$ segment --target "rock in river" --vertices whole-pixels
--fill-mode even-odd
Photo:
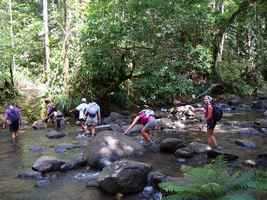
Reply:
[[[89,141],[88,145],[86,146],[85,155],[87,161],[89,166],[96,168],[101,169],[106,166],[111,164],[113,162],[132,155],[142,155],[144,151],[144,148],[136,141],[130,137],[117,133],[110,131],[106,131],[102,132],[99,132],[93,140]]]
[[[119,193],[127,194],[128,193],[134,193],[142,191],[145,186],[147,182],[147,177],[152,168],[151,166],[145,163],[135,161],[125,160],[120,160],[122,161],[117,161],[113,163],[109,166],[104,168],[102,172],[100,174],[98,178],[98,182],[101,189],[106,192],[114,194]]]
[[[185,145],[181,139],[175,138],[167,138],[162,141],[161,140],[160,147],[160,151],[162,152],[166,152],[173,153],[179,148],[185,147]]]
[[[65,164],[65,161],[58,159],[54,157],[48,156],[43,156],[39,158],[34,162],[32,169],[39,172],[46,173],[44,172],[56,171],[60,170],[61,165]]]
[[[53,130],[49,132],[45,135],[50,139],[56,139],[61,138],[67,135],[63,132],[61,132],[54,130]]]

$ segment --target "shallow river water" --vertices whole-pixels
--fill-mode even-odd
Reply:
[[[69,159],[82,151],[78,148],[62,153],[55,153],[54,146],[61,143],[74,143],[76,135],[75,131],[78,127],[73,127],[66,130],[67,136],[61,139],[50,140],[44,135],[48,130],[35,131],[30,129],[21,130],[17,141],[13,142],[7,130],[0,130],[0,200],[75,200],[105,200],[114,199],[114,196],[107,195],[96,189],[90,189],[86,188],[86,179],[80,180],[84,178],[77,179],[77,177],[83,177],[83,173],[89,172],[85,168],[64,173],[55,173],[52,178],[49,178],[50,183],[44,187],[39,188],[35,186],[36,181],[17,178],[17,174],[31,168],[36,159],[43,155],[50,155],[65,159]],[[241,159],[253,159],[259,153],[267,152],[267,136],[241,136],[229,130],[229,132],[220,133],[217,135],[220,145],[227,151],[238,154]],[[153,168],[158,170],[165,174],[172,176],[180,176],[179,166],[176,164],[174,155],[155,153],[147,153],[139,160],[152,164]],[[224,121],[252,121],[258,118],[262,118],[262,114],[252,113],[237,113],[233,115],[229,114],[225,115]],[[243,137],[255,142],[258,148],[251,150],[239,147],[234,143],[234,140]],[[41,153],[32,152],[30,149],[32,145],[40,145],[47,148]],[[206,143],[206,135],[203,133],[195,133],[189,137],[197,138]],[[138,199],[135,195],[122,198],[127,200]]]

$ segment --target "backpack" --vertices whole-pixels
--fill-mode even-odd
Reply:
[[[9,109],[8,116],[9,120],[12,122],[14,122],[18,120],[19,119],[19,115],[15,109]]]
[[[213,105],[213,118],[215,122],[220,121],[223,116],[223,110],[217,105]]]
[[[99,110],[99,106],[95,103],[91,103],[87,105],[89,106],[88,107],[86,111],[86,115],[90,117],[90,118],[94,118]]]
[[[140,110],[139,114],[143,112],[144,113],[146,114],[144,115],[151,116],[155,116],[155,112],[153,110],[149,109],[145,109],[141,111]]]

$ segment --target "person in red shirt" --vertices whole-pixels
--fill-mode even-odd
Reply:
[[[142,124],[144,126],[141,130],[141,134],[145,141],[150,143],[152,142],[151,137],[149,131],[151,129],[156,128],[159,124],[159,119],[157,119],[155,118],[155,114],[153,110],[147,109],[143,109],[145,110],[140,111],[136,117],[134,119],[130,125],[126,130],[124,133],[124,134],[128,134],[129,131],[138,123]]]
[[[216,121],[213,118],[213,106],[212,102],[213,100],[211,96],[205,95],[203,99],[203,107],[199,108],[195,108],[194,110],[195,112],[200,111],[204,113],[204,116],[207,124],[207,128],[208,144],[211,148],[216,148],[218,147],[216,138],[214,133],[214,129],[216,125]]]

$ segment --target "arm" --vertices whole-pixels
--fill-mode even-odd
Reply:
[[[135,118],[130,125],[126,130],[124,133],[124,134],[128,134],[129,130],[133,128],[140,118],[138,115],[136,118],[135,116]]]
[[[193,112],[204,112],[204,108],[202,107],[198,108],[194,108]]]
[[[213,115],[212,117],[213,109],[211,105],[209,105],[208,108],[208,114],[206,118],[206,121],[210,120],[211,118],[212,120]]]
[[[101,124],[101,115],[100,108],[97,113],[98,121],[99,124]]]

